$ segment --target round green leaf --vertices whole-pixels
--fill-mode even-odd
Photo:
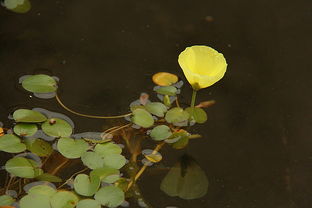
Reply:
[[[114,154],[120,154],[122,151],[121,147],[116,144],[109,142],[107,143],[101,144],[97,144],[95,147],[94,151],[101,156],[103,156],[103,157],[107,155]]]
[[[56,193],[56,190],[50,186],[48,185],[37,185],[35,186],[34,186],[28,190],[28,194],[37,194],[44,195],[50,197]]]
[[[76,176],[74,182],[74,188],[77,193],[84,196],[90,196],[94,195],[100,186],[100,178],[96,175],[91,175],[89,179],[89,176],[85,174],[80,174]]]
[[[87,151],[89,147],[88,143],[82,139],[75,139],[64,137],[63,137],[59,139],[57,143],[57,148],[60,153],[64,156],[71,159],[82,157],[80,156]]]
[[[15,157],[11,159],[10,159],[6,162],[5,167],[6,171],[10,173],[15,176],[25,178],[34,178],[36,173],[33,161],[30,160],[22,157]]]
[[[145,106],[146,110],[152,114],[157,116],[160,117],[164,117],[165,112],[167,112],[167,108],[163,103],[157,102],[150,102],[152,103],[147,103]]]
[[[190,117],[196,121],[196,123],[205,123],[207,120],[207,115],[205,111],[201,108],[195,107],[193,108],[194,110],[193,109],[192,111],[192,107],[189,107],[184,110],[187,111],[189,113]]]
[[[78,202],[79,200],[79,198],[73,193],[69,191],[58,191],[57,193],[52,196],[50,201],[51,205],[52,208],[74,208]]]
[[[3,195],[1,196],[0,197],[0,206],[9,206],[15,202],[15,198],[14,200],[11,196],[7,195]]]
[[[125,165],[126,164],[126,160],[125,157],[119,154],[111,154],[104,157],[104,166],[107,167],[118,169],[119,169]]]
[[[31,194],[24,196],[20,201],[20,208],[51,208],[50,203],[50,197],[45,195],[39,194]]]
[[[31,4],[29,0],[4,0],[4,6],[8,9],[14,12],[19,13],[24,13],[28,12],[31,8]]]
[[[116,207],[123,203],[124,199],[125,201],[125,196],[123,191],[119,188],[114,186],[106,186],[102,188],[95,194],[95,200],[99,202],[104,206],[111,207]]]
[[[100,168],[92,170],[90,173],[90,175],[97,175],[103,183],[104,182],[109,183],[113,183],[120,178],[120,171],[117,169],[105,167],[104,168]]]
[[[14,133],[20,136],[31,136],[35,134],[37,132],[38,128],[36,124],[26,123],[17,123],[19,124],[15,125],[13,129]]]
[[[45,157],[50,155],[53,151],[51,144],[41,139],[37,139],[31,140],[33,139],[27,139],[26,142],[26,146],[28,150],[37,155],[41,157]]]
[[[173,86],[164,86],[157,88],[155,91],[160,94],[165,95],[173,96],[176,95],[177,91],[177,88]]]
[[[5,152],[12,153],[18,153],[22,152],[26,150],[26,145],[20,142],[22,141],[16,136],[12,134],[6,134],[0,137],[0,150]]]
[[[77,208],[101,208],[101,204],[97,201],[93,199],[86,199],[79,201],[76,207]]]
[[[175,107],[171,109],[166,113],[165,120],[169,123],[178,123],[183,121],[188,120],[189,116],[189,113],[185,111],[181,108],[177,107]]]
[[[53,137],[69,137],[72,133],[72,128],[70,124],[64,120],[57,118],[51,118],[43,123],[42,125],[42,129],[44,132],[46,134]]]
[[[172,133],[169,127],[165,125],[159,125],[152,129],[151,133],[150,134],[151,138],[156,141],[161,141],[166,139],[172,135]]]
[[[184,131],[179,131],[181,132],[177,132],[173,133],[171,137],[167,139],[169,140],[176,141],[173,143],[171,143],[172,147],[176,149],[181,149],[187,146],[189,141],[189,136],[188,132]]]
[[[84,165],[91,169],[93,169],[102,168],[104,164],[104,160],[101,156],[94,152],[86,152],[81,155],[81,159]]]
[[[154,124],[154,120],[151,114],[145,110],[143,109],[137,109],[133,111],[133,116],[131,120],[132,120],[132,122],[144,128],[148,128],[152,126]]]
[[[16,122],[24,122],[28,123],[43,122],[47,120],[46,116],[39,112],[27,109],[18,109],[13,113],[13,117]]]
[[[22,85],[25,90],[35,93],[46,93],[55,92],[57,89],[57,84],[55,80],[55,79],[50,76],[42,74],[37,74],[39,75],[33,75],[28,77],[22,81]]]

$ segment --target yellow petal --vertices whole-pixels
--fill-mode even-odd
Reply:
[[[212,48],[207,46],[192,46],[186,48],[179,56],[178,61],[188,81],[192,86],[196,90],[208,87],[212,85],[221,79],[224,75],[226,71],[227,65],[226,61],[223,55]]]

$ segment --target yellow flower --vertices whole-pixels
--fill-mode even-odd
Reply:
[[[192,86],[194,90],[199,90],[199,89],[208,87],[212,85],[221,79],[224,75],[226,71],[227,65],[226,61],[222,53],[217,52],[217,51],[210,47],[206,46],[198,45],[187,47],[179,56],[178,61],[184,73],[184,74],[188,81]]]

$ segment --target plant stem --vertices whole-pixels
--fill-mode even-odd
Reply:
[[[198,91],[193,89],[192,98],[191,103],[191,107],[194,108],[195,104],[195,103],[197,92]]]

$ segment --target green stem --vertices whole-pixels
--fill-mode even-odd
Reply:
[[[197,91],[195,90],[193,90],[191,103],[191,107],[194,108],[195,104],[196,97]]]

